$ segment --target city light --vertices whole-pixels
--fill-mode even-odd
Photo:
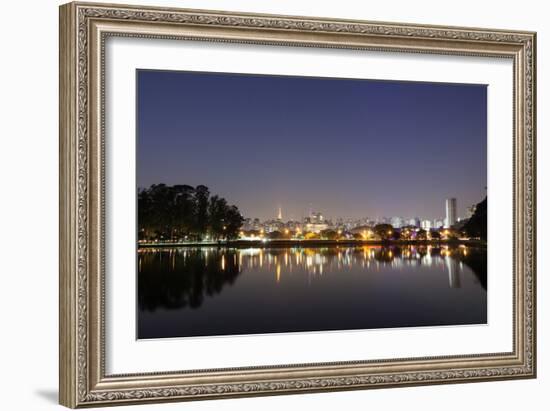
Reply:
[[[246,218],[240,214],[241,219],[229,224],[230,216],[221,218],[218,224],[209,223],[201,233],[195,233],[178,225],[168,226],[166,231],[140,226],[138,242],[140,247],[147,247],[156,244],[195,244],[199,245],[227,243],[234,241],[246,241],[262,243],[275,242],[324,242],[328,245],[332,242],[367,242],[371,243],[384,242],[453,242],[464,243],[470,241],[486,241],[478,236],[473,238],[463,228],[472,215],[465,218],[458,217],[455,199],[446,199],[446,217],[429,220],[418,217],[398,217],[356,218],[328,217],[317,211],[310,211],[309,215],[298,220],[293,218],[283,221],[281,206],[274,217],[263,220],[256,218]],[[457,223],[451,226],[446,225],[455,219]]]

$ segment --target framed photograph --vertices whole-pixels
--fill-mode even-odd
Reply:
[[[71,408],[122,404],[528,378],[536,377],[535,283],[536,224],[535,195],[535,101],[536,35],[528,32],[99,4],[71,3],[60,7],[60,403]]]

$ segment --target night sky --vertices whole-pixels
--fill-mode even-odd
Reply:
[[[220,195],[239,207],[244,217],[275,218],[278,207],[282,208],[284,220],[303,218],[313,209],[331,218],[397,216],[435,219],[445,216],[445,197],[457,197],[458,216],[464,216],[466,207],[483,199],[487,182],[487,89],[485,85],[475,85],[299,77],[137,70],[137,184],[141,189],[156,183],[199,185],[207,185],[212,194]]]

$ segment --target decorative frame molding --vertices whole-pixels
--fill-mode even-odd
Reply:
[[[157,401],[182,400],[258,395],[480,381],[519,378],[534,378],[536,374],[536,197],[536,145],[535,141],[536,33],[527,32],[325,19],[314,18],[83,3],[70,3],[60,7],[60,403],[69,407],[97,406]],[[514,345],[513,352],[476,355],[401,359],[192,371],[130,375],[106,375],[104,364],[104,146],[104,43],[108,36],[122,36],[297,46],[499,57],[514,59]]]

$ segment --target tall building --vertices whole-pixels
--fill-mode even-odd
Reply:
[[[456,198],[449,198],[447,199],[446,200],[446,212],[445,227],[450,227],[454,225],[457,221],[457,215]]]
[[[391,225],[395,228],[400,228],[404,225],[403,222],[403,218],[396,216],[391,218]]]
[[[421,224],[421,228],[428,231],[429,230],[432,228],[432,222],[429,220],[422,220]]]
[[[322,224],[324,220],[324,216],[319,212],[312,212],[310,215],[310,219],[312,223],[321,224]]]
[[[278,209],[277,220],[281,221],[282,219],[282,210],[280,206]]]
[[[328,228],[328,224],[324,220],[322,213],[318,212],[311,212],[309,217],[305,218],[305,224],[304,226],[306,231],[318,233]]]
[[[421,222],[419,218],[417,217],[416,217],[409,219],[408,224],[409,225],[415,227],[420,227]]]
[[[436,228],[440,228],[444,226],[444,221],[440,219],[435,219],[433,222],[433,227]]]

